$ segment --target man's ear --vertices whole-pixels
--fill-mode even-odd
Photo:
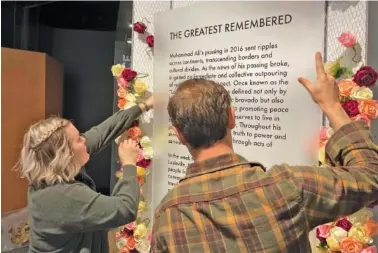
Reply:
[[[182,134],[176,127],[172,126],[173,131],[174,133],[177,137],[180,142],[184,145],[186,145],[186,141],[183,135]]]
[[[234,129],[235,127],[235,111],[233,107],[231,107],[227,110],[229,110],[228,116],[229,114],[228,123],[228,128],[230,129]]]

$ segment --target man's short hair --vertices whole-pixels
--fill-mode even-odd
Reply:
[[[209,147],[226,136],[229,114],[229,109],[231,105],[231,99],[229,94],[223,86],[213,81],[202,79],[192,79],[183,82],[179,85],[175,93],[170,99],[168,105],[168,112],[173,126],[177,128],[182,134],[188,144],[194,149],[198,148]]]

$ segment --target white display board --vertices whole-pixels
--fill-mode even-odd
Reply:
[[[205,3],[156,14],[155,19],[154,78],[154,91],[156,102],[154,113],[154,144],[155,156],[153,164],[153,209],[157,206],[166,193],[185,175],[187,165],[193,161],[186,147],[180,144],[175,136],[170,134],[170,125],[167,107],[169,98],[179,83],[186,79],[197,78],[211,79],[222,84],[230,92],[236,112],[236,127],[233,132],[234,151],[248,159],[260,162],[267,167],[281,163],[296,164],[313,164],[317,161],[308,152],[311,139],[321,126],[321,112],[313,102],[305,89],[297,81],[298,77],[305,76],[310,79],[315,80],[314,57],[316,51],[323,52],[325,9],[324,1],[307,2],[229,2]]]

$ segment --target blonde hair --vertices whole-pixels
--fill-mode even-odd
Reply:
[[[78,171],[77,165],[74,159],[69,138],[64,128],[69,125],[71,121],[58,117],[51,117],[40,121],[32,125],[24,136],[23,145],[18,163],[17,162],[16,168],[20,173],[22,177],[26,178],[30,183],[31,185],[39,187],[43,184],[50,185],[72,180],[77,175]]]

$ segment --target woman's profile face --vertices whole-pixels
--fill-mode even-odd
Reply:
[[[84,137],[80,136],[79,132],[73,124],[68,124],[65,130],[71,142],[71,146],[74,157],[81,167],[87,163],[89,159],[89,155],[87,151],[86,144],[86,140]]]

